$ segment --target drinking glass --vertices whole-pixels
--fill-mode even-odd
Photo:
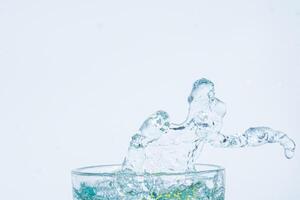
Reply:
[[[201,164],[195,165],[195,170],[188,172],[168,172],[136,174],[127,170],[121,170],[121,165],[107,165],[93,166],[76,169],[72,171],[73,200],[168,200],[224,200],[225,186],[225,169],[217,165]]]

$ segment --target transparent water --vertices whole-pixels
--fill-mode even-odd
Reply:
[[[213,165],[195,165],[196,169],[196,172],[172,173],[155,173],[153,174],[145,173],[141,175],[119,171],[122,166],[97,166],[80,169],[75,173],[73,173],[73,195],[75,200],[121,200],[164,200],[168,199],[175,200],[185,199],[194,200],[224,200],[225,187],[224,184],[224,169]],[[108,174],[105,172],[107,167]]]
[[[228,135],[221,132],[223,119],[226,113],[226,108],[224,103],[216,97],[213,83],[206,79],[200,79],[194,83],[192,90],[188,99],[189,107],[188,114],[184,122],[178,124],[171,122],[168,113],[164,111],[158,111],[145,120],[140,129],[132,137],[127,154],[116,179],[108,182],[98,182],[97,185],[90,185],[86,183],[79,184],[78,189],[74,188],[74,195],[76,200],[99,199],[207,199],[211,200],[220,199],[224,199],[224,184],[211,184],[209,188],[207,179],[193,179],[184,184],[179,181],[180,185],[175,181],[166,187],[160,184],[164,180],[143,179],[141,183],[138,179],[130,179],[128,174],[143,174],[144,176],[155,173],[196,172],[196,160],[201,154],[204,145],[208,144],[214,147],[230,148],[258,146],[269,143],[278,143],[283,147],[286,158],[292,158],[295,151],[295,143],[284,133],[264,126],[248,128],[244,133],[237,135]],[[105,188],[116,188],[116,190],[109,189],[110,196],[101,195]],[[216,172],[213,179],[218,180],[223,176]],[[122,176],[127,173],[127,178]],[[143,188],[136,192],[137,188]]]
[[[223,119],[226,113],[226,108],[224,103],[216,97],[213,83],[206,79],[200,79],[194,83],[190,96],[188,97],[189,107],[188,115],[183,123],[175,124],[171,122],[167,113],[163,111],[156,112],[145,121],[139,130],[132,138],[128,152],[123,164],[124,169],[132,170],[136,172],[183,171],[191,171],[194,167],[196,158],[200,156],[204,144],[208,144],[214,147],[230,148],[259,146],[268,143],[277,143],[281,145],[287,158],[292,158],[295,150],[295,143],[285,134],[267,127],[253,127],[248,129],[243,133],[239,135],[225,135],[221,132]]]
[[[224,188],[215,186],[211,188],[208,187],[205,182],[199,182],[193,183],[187,186],[183,185],[175,185],[171,188],[165,191],[159,192],[149,190],[149,191],[138,192],[133,191],[120,193],[119,190],[122,190],[122,188],[119,189],[115,188],[112,189],[112,185],[111,182],[100,182],[96,185],[87,185],[86,183],[82,183],[82,184],[78,190],[74,188],[74,191],[73,191],[75,199],[82,200],[96,200],[113,199],[117,200],[121,199],[136,200],[148,199],[155,200],[212,200],[224,200]]]

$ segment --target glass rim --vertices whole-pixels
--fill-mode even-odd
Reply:
[[[195,164],[196,168],[200,166],[209,168],[210,169],[192,171],[180,172],[160,172],[150,173],[146,172],[142,174],[134,173],[122,173],[122,175],[126,175],[138,177],[151,176],[172,176],[189,175],[202,174],[213,173],[217,173],[223,171],[223,173],[226,169],[218,165],[212,164],[201,164],[197,163],[198,164]],[[106,177],[113,177],[117,175],[120,171],[106,172],[88,172],[84,170],[98,169],[110,167],[120,167],[123,165],[119,164],[109,164],[107,165],[98,165],[83,167],[74,169],[71,171],[71,175],[80,176],[85,176]]]

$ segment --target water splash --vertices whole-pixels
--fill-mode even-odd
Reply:
[[[193,170],[196,158],[200,155],[204,144],[209,144],[215,147],[231,148],[234,147],[248,147],[259,146],[268,143],[279,143],[284,149],[286,158],[292,158],[295,151],[295,143],[285,134],[267,127],[256,127],[250,128],[240,135],[225,135],[221,133],[222,123],[224,117],[226,113],[226,108],[224,103],[215,97],[214,84],[210,81],[206,79],[200,79],[194,83],[190,96],[188,97],[189,107],[188,115],[185,121],[180,124],[171,123],[168,114],[163,111],[159,111],[150,116],[143,124],[137,133],[132,137],[127,155],[123,163],[123,170],[132,170],[136,172],[159,172],[182,171]]]

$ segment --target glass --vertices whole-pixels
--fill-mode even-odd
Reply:
[[[225,186],[225,169],[216,165],[200,164],[196,164],[196,171],[180,173],[155,173],[135,174],[124,171],[120,171],[122,165],[106,165],[86,167],[73,170],[72,173],[73,197],[74,200],[168,200],[219,200],[224,200]]]

